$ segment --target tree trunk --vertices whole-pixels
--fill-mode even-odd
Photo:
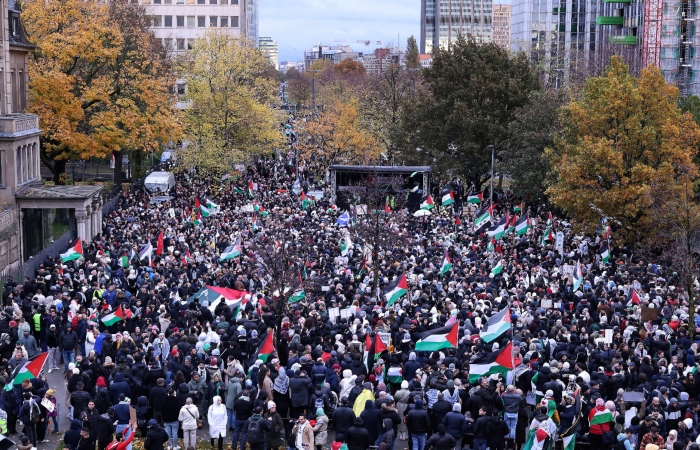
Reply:
[[[65,185],[65,171],[66,173],[67,160],[60,159],[62,160],[55,160],[53,168],[54,182],[57,185]]]
[[[114,187],[118,186],[121,187],[122,183],[122,153],[121,149],[120,151],[114,152],[113,153],[115,159],[114,168]]]
[[[689,333],[690,343],[694,342],[695,326],[694,320],[695,312],[695,307],[694,290],[693,279],[694,278],[690,277],[690,281],[688,283],[689,305],[688,317],[689,325]]]

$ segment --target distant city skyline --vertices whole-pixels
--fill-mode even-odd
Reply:
[[[352,2],[343,2],[336,0],[298,0],[289,5],[278,0],[259,0],[259,36],[270,36],[279,45],[279,61],[299,61],[303,59],[303,53],[318,43],[329,45],[349,44],[355,51],[368,52],[377,47],[376,42],[381,40],[381,47],[398,45],[405,50],[407,38],[412,35],[419,41],[420,29],[420,0],[356,0]],[[370,46],[355,41],[370,40]]]

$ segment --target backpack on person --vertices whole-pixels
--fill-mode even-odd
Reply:
[[[30,419],[32,423],[40,423],[42,418],[41,410],[38,404],[33,400],[31,400],[30,403]]]
[[[260,429],[260,424],[261,418],[254,420],[250,418],[247,426],[246,441],[250,443],[257,444],[263,441],[262,433]]]

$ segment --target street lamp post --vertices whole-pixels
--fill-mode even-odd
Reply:
[[[486,147],[491,149],[491,166],[490,187],[490,206],[493,206],[493,187],[494,171],[495,151],[495,147],[494,145],[490,145]]]

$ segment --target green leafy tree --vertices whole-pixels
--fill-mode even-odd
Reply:
[[[615,236],[625,243],[637,243],[655,238],[655,226],[650,213],[656,196],[654,187],[664,185],[671,191],[676,187],[681,188],[697,177],[697,168],[692,161],[697,152],[697,143],[700,139],[700,130],[690,115],[681,111],[676,104],[678,89],[666,84],[658,69],[644,69],[640,78],[630,75],[629,68],[619,58],[613,57],[605,75],[587,80],[581,99],[570,103],[563,108],[560,118],[563,130],[554,147],[545,151],[552,167],[553,184],[546,190],[550,200],[574,219],[578,230],[593,232],[602,218],[606,218],[615,230]]]
[[[491,161],[490,145],[501,146],[507,138],[509,125],[516,109],[527,104],[530,93],[540,88],[536,75],[531,69],[527,57],[522,53],[514,55],[493,43],[481,43],[470,37],[459,36],[456,42],[448,49],[434,49],[432,67],[422,70],[423,83],[427,89],[418,92],[416,103],[408,106],[402,122],[403,142],[402,156],[405,162],[431,165],[440,175],[460,176],[468,183],[473,183],[477,189],[489,178]]]
[[[512,121],[508,128],[508,137],[504,144],[500,155],[502,160],[499,166],[499,171],[510,177],[513,182],[512,186],[514,193],[527,199],[537,199],[542,197],[546,189],[546,181],[550,168],[549,162],[544,154],[545,148],[554,146],[554,136],[561,128],[559,120],[559,110],[565,103],[565,96],[562,91],[543,90],[531,92],[529,103],[515,110]]]
[[[414,36],[410,36],[407,41],[406,58],[406,68],[411,69],[418,69],[421,67],[420,62],[418,45]]]

